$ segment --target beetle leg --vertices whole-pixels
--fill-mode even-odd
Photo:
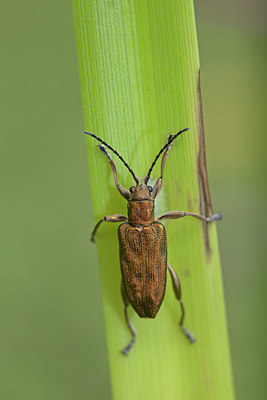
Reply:
[[[222,215],[219,213],[217,213],[213,215],[210,217],[205,217],[205,216],[194,213],[187,212],[181,211],[170,211],[160,216],[157,220],[170,219],[178,219],[187,216],[191,216],[207,222],[209,222],[222,219]]]
[[[127,221],[128,219],[128,217],[120,214],[112,214],[114,215],[110,215],[106,216],[103,218],[96,224],[91,236],[91,241],[94,242],[95,242],[95,237],[98,229],[102,222],[120,222]]]
[[[169,263],[167,263],[168,269],[170,273],[172,279],[173,289],[175,293],[175,295],[180,304],[181,308],[182,314],[179,324],[181,329],[191,343],[194,343],[195,339],[193,334],[188,331],[183,325],[184,320],[185,316],[185,311],[183,302],[181,297],[182,297],[181,285],[178,277],[176,273]]]
[[[129,303],[125,289],[123,282],[121,282],[121,292],[123,300],[124,306],[124,312],[127,324],[130,330],[132,335],[132,339],[128,345],[126,346],[122,352],[126,357],[135,342],[136,338],[136,334],[137,335],[135,330],[130,322],[128,315],[128,310],[127,310]]]
[[[164,173],[164,169],[167,156],[168,156],[168,152],[170,148],[170,146],[168,146],[164,152],[164,153],[161,160],[161,175],[157,180],[153,188],[153,198],[155,199],[159,193],[160,191],[162,186],[162,182]],[[169,139],[171,136],[173,135],[169,135]]]
[[[124,198],[128,200],[130,197],[130,193],[127,189],[122,186],[118,184],[117,173],[117,171],[116,166],[114,162],[107,151],[104,145],[100,144],[98,147],[108,159],[111,167],[112,169],[114,180],[116,186],[120,193]],[[140,178],[135,177],[138,179]]]

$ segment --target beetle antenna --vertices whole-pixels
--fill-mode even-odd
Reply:
[[[144,180],[145,185],[146,184],[150,178],[151,173],[157,161],[160,156],[164,151],[165,149],[169,148],[169,147],[174,140],[181,134],[184,132],[189,130],[189,128],[185,128],[174,135],[170,135],[167,142],[159,152],[156,156],[146,176]]]
[[[113,152],[114,154],[118,156],[118,157],[123,163],[132,175],[137,184],[138,182],[139,184],[139,179],[135,174],[133,171],[125,161],[121,155],[114,149],[103,140],[97,136],[92,133],[88,132],[89,131],[84,131],[84,133],[91,136],[100,142]]]

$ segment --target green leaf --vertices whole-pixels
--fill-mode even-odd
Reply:
[[[212,213],[206,177],[204,139],[202,125],[201,101],[199,90],[199,62],[193,4],[191,0],[143,1],[117,0],[111,1],[73,0],[85,129],[102,138],[120,153],[138,176],[145,176],[155,156],[166,141],[169,133],[175,133],[186,127],[191,128],[173,143],[166,164],[163,188],[157,204],[157,215],[170,210]],[[168,278],[166,297],[156,319],[141,319],[130,309],[130,319],[138,333],[137,340],[128,357],[122,356],[121,351],[132,337],[124,320],[123,305],[120,292],[120,267],[118,253],[117,224],[102,224],[97,236],[97,241],[103,297],[113,399],[168,399],[233,400],[233,393],[223,294],[215,223],[211,223],[207,228],[198,220],[187,218],[167,222],[169,262],[179,275],[182,285],[186,315],[185,326],[195,334],[197,341],[191,346],[179,328],[180,309]],[[98,149],[96,140],[86,136],[95,221],[113,213],[126,214],[127,204],[115,187],[111,169],[107,160]],[[135,184],[129,172],[114,155],[118,171],[119,183],[127,188]],[[158,164],[153,171],[154,180],[161,174]]]

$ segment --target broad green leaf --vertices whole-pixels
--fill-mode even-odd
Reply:
[[[97,0],[73,0],[85,129],[102,138],[120,153],[138,176],[145,176],[156,154],[166,142],[169,133],[175,133],[186,127],[191,128],[174,142],[166,162],[164,185],[157,204],[157,215],[170,210],[212,213],[206,180],[204,139],[202,125],[201,100],[199,90],[199,61],[193,4],[191,0],[170,0],[166,1],[144,0]],[[199,221],[188,217],[167,223],[169,261],[180,277],[186,311],[185,326],[195,334],[197,341],[192,346],[179,329],[180,309],[169,278],[165,300],[155,319],[140,319],[131,308],[130,318],[138,333],[137,340],[128,357],[122,356],[121,351],[132,338],[124,320],[123,305],[120,293],[120,267],[118,253],[117,224],[102,224],[97,236],[97,243],[101,276],[109,358],[112,393],[115,400],[151,399],[212,400],[233,400],[233,392],[223,293],[215,222],[206,227]],[[86,136],[95,223],[104,216],[115,213],[127,214],[127,204],[115,187],[111,169],[107,160],[98,149],[96,140]],[[117,166],[119,183],[128,188],[134,184],[131,175],[116,156],[112,155]],[[158,164],[153,171],[153,180],[159,176],[160,171]]]

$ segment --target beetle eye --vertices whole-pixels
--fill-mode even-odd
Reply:
[[[149,193],[150,192],[154,191],[152,190],[154,189],[150,186],[148,186]]]
[[[129,189],[131,193],[133,192],[134,188],[134,186],[131,186],[133,187],[129,187],[131,188]]]

